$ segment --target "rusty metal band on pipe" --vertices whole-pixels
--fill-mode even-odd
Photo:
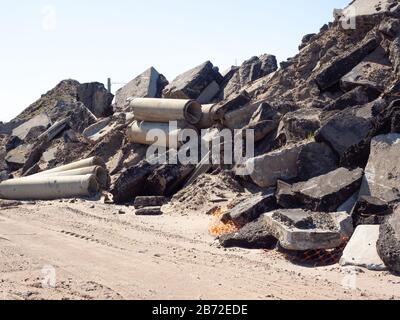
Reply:
[[[65,165],[52,169],[41,172],[35,175],[47,175],[51,173],[60,172],[71,170],[79,169],[89,167],[95,166],[99,166],[103,168],[107,167],[106,166],[104,162],[101,158],[97,157],[93,157],[86,159],[75,162]]]
[[[201,104],[194,100],[172,99],[139,98],[130,98],[130,104],[136,120],[150,122],[159,122],[163,123],[171,121],[175,121],[184,120],[193,125],[198,124],[201,120],[202,115]]]
[[[0,184],[0,198],[8,200],[52,200],[79,197],[89,197],[98,193],[100,189],[95,176],[93,175],[84,175],[80,176],[64,176],[60,177],[54,176],[40,176],[29,178],[14,179],[5,181]]]
[[[44,171],[39,174],[32,175],[24,178],[24,179],[28,179],[33,178],[45,176],[54,176],[58,177],[67,176],[71,176],[94,175],[97,181],[102,189],[107,189],[110,184],[110,177],[107,170],[102,167],[98,166],[92,166],[90,167],[80,168],[76,169],[58,172],[52,172]]]

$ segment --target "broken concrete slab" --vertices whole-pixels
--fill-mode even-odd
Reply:
[[[382,271],[387,270],[387,268],[378,254],[377,249],[377,243],[379,236],[379,226],[369,225],[362,225],[357,227],[350,241],[344,250],[343,255],[339,263],[342,267],[349,266],[360,267],[375,271]]]
[[[163,214],[163,213],[160,206],[155,206],[153,207],[146,207],[135,210],[135,215],[140,216],[158,216]]]
[[[27,161],[28,158],[32,151],[32,146],[33,145],[23,144],[8,152],[5,158],[5,160],[7,164],[12,171],[15,171],[23,167]]]
[[[379,239],[377,244],[378,254],[390,271],[397,273],[400,273],[400,211],[398,206],[394,213],[391,217],[387,219],[385,223],[380,226],[380,232]]]
[[[213,100],[220,91],[220,87],[218,83],[215,80],[209,84],[202,92],[198,98],[196,100],[201,104],[207,104],[213,101]]]
[[[114,95],[107,91],[107,90],[103,84],[96,82],[92,83],[86,83],[79,85],[77,91],[77,95],[78,101],[82,102],[96,117],[105,117],[110,116],[113,112],[112,105],[111,105],[114,98]]]
[[[310,142],[303,147],[300,152],[298,158],[297,162],[298,170],[298,179],[301,181],[305,181],[315,177],[323,175],[333,171],[338,168],[338,158],[331,148],[327,144],[323,143]]]
[[[254,183],[261,187],[274,187],[279,179],[288,180],[298,177],[298,170],[297,163],[301,149],[304,146],[300,144],[286,147],[255,158],[249,159],[246,164],[246,167],[249,168],[250,176]]]
[[[221,98],[224,99],[228,98],[234,94],[238,93],[245,88],[244,87],[252,82],[257,80],[274,72],[277,70],[277,61],[275,56],[267,54],[265,54],[258,57],[254,57],[244,62],[238,70],[234,74],[229,81],[223,88],[223,92]]]
[[[139,209],[149,207],[160,207],[164,205],[168,202],[168,198],[161,196],[140,196],[135,198],[134,205],[135,209]]]
[[[390,83],[390,81],[392,70],[392,66],[384,49],[380,46],[347,74],[341,80],[340,84],[342,89],[349,91],[354,89],[360,86],[366,88],[371,88],[378,92],[384,92]],[[371,98],[371,93],[371,92],[368,97]]]
[[[251,99],[250,95],[245,91],[240,92],[240,93],[233,96],[229,99],[221,102],[216,105],[213,109],[212,113],[212,119],[215,121],[224,121],[225,117],[226,114],[241,108],[241,107],[246,106],[251,100]]]
[[[371,151],[370,156],[361,188],[360,195],[372,196],[388,202],[400,199],[400,168],[398,160],[400,152],[400,134],[390,134],[388,135],[381,135],[373,138],[371,144]]]
[[[380,91],[372,87],[358,86],[344,94],[334,101],[326,106],[323,111],[327,111],[342,110],[352,107],[366,104],[378,98],[381,93]]]
[[[351,219],[347,213],[335,213],[331,214],[321,213],[311,213],[298,208],[291,210],[278,210],[264,214],[257,220],[247,225],[242,229],[231,235],[221,237],[220,242],[224,245],[240,245],[246,247],[265,248],[268,244],[270,248],[274,243],[274,239],[278,239],[280,245],[287,250],[301,251],[323,249],[331,249],[339,247],[343,242],[343,238],[344,234],[348,234],[352,227]]]
[[[206,61],[206,62],[180,75],[169,84],[163,91],[163,98],[184,99],[197,99],[208,86],[214,81],[218,84],[222,82],[222,77],[217,69],[213,65],[210,61]]]
[[[306,182],[302,182],[292,185],[291,193],[286,193],[285,199],[285,203],[278,203],[283,206],[292,203],[301,203],[304,208],[314,211],[333,212],[349,198],[360,189],[363,176],[363,170],[359,168],[352,171],[345,168],[340,168],[325,175],[324,175],[311,179]]]
[[[374,108],[380,103],[378,101],[361,107],[356,107],[342,111],[331,117],[317,132],[315,137],[316,141],[326,143],[339,155],[341,165],[362,165],[367,159],[368,155],[367,150],[357,150],[356,153],[353,149],[357,147],[371,136],[375,129],[375,125],[373,113]]]
[[[360,196],[353,208],[351,213],[353,220],[354,226],[356,227],[360,225],[381,225],[385,220],[388,215],[392,214],[392,210],[389,205],[389,204],[377,198],[368,196]]]
[[[322,92],[329,88],[338,83],[342,77],[348,73],[361,62],[367,56],[376,49],[379,45],[378,39],[374,36],[367,38],[353,49],[354,50],[344,52],[343,54],[329,64],[315,76],[315,81]]]
[[[307,141],[299,143],[287,145],[280,149],[271,152],[248,160],[245,165],[251,173],[250,176],[254,183],[261,187],[275,187],[278,180],[289,181],[299,177],[307,179],[314,177],[319,174],[324,174],[337,168],[337,160],[334,154],[327,145]]]
[[[169,84],[165,77],[161,74],[153,67],[151,67],[138,76],[116,92],[115,105],[117,110],[124,110],[129,106],[127,99],[131,97],[144,98],[161,98],[162,94],[162,90]]]
[[[255,195],[244,200],[224,214],[221,220],[224,222],[233,221],[235,224],[244,226],[248,223],[258,219],[261,214],[277,209],[277,205],[275,197],[273,191],[268,193]]]
[[[316,131],[321,127],[320,117],[322,110],[314,108],[304,108],[296,111],[287,113],[282,120],[285,135],[288,142],[296,142],[304,140],[314,136]]]
[[[39,127],[44,128],[45,131],[51,124],[51,121],[47,115],[48,114],[42,113],[25,122],[13,130],[12,131],[11,135],[17,137],[21,140],[23,141],[28,135],[32,128]]]
[[[221,245],[226,248],[238,247],[248,249],[272,249],[276,247],[277,243],[277,239],[270,234],[269,230],[265,228],[264,224],[257,220],[246,225],[241,229],[237,232],[220,236],[219,241]]]

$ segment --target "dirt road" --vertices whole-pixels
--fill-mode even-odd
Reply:
[[[308,268],[295,265],[285,260],[277,252],[252,251],[237,249],[223,250],[208,232],[211,218],[205,215],[195,215],[185,216],[170,214],[158,217],[136,217],[132,208],[110,206],[98,203],[79,201],[74,203],[64,202],[42,202],[0,209],[0,299],[378,299],[400,299],[400,279],[387,273],[376,273],[358,269],[351,280],[357,286],[356,290],[346,289],[342,284],[348,280],[339,266]]]

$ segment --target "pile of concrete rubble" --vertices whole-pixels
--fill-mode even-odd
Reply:
[[[348,242],[340,264],[400,272],[400,108],[400,1],[355,0],[352,4],[357,10],[335,11],[335,21],[323,26],[318,33],[304,36],[296,56],[278,65],[273,55],[255,57],[222,73],[209,61],[179,76],[170,83],[153,68],[148,69],[117,92],[115,98],[99,83],[82,84],[72,80],[63,81],[9,123],[0,123],[0,182],[0,198],[26,200],[89,196],[99,190],[110,192],[113,203],[133,203],[138,209],[138,214],[161,215],[163,204],[183,201],[185,190],[202,188],[201,179],[208,175],[228,175],[250,193],[234,203],[227,207],[222,217],[222,223],[234,223],[238,228],[237,232],[219,236],[221,246],[253,248],[280,248],[291,251],[301,251],[338,248]],[[156,165],[144,157],[152,141],[147,141],[145,133],[153,127],[168,132],[167,121],[178,121],[178,128],[207,129],[210,133],[224,129],[255,129],[256,155],[247,162],[255,169],[248,178],[238,175],[239,166],[176,164]],[[65,188],[68,192],[45,197],[28,190],[34,186],[43,186],[48,183]],[[354,19],[356,28],[344,28],[348,19]],[[73,164],[87,158],[83,167]],[[24,185],[23,192],[18,192],[18,186]]]

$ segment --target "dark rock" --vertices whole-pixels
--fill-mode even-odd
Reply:
[[[141,197],[136,197],[134,204],[134,206],[137,210],[138,209],[149,207],[160,207],[164,205],[168,202],[168,199],[164,197],[150,196],[139,196]]]
[[[315,132],[321,127],[320,118],[321,110],[312,108],[302,109],[288,113],[283,117],[282,122],[287,141],[290,142],[294,142],[301,141],[310,137],[310,136],[314,136]]]
[[[163,97],[167,98],[184,99],[197,99],[206,88],[215,80],[218,84],[222,82],[222,77],[218,71],[214,68],[213,64],[209,60],[199,66],[186,72],[175,79],[163,90]]]
[[[259,57],[254,57],[244,62],[237,72],[233,76],[223,89],[222,99],[225,99],[229,97],[233,94],[236,94],[243,90],[245,86],[277,70],[277,61],[275,56],[266,54]]]
[[[313,142],[306,144],[301,150],[297,162],[298,169],[298,173],[299,173],[297,178],[301,181],[305,181],[315,177],[323,175],[333,171],[338,168],[338,158],[329,146],[323,143],[318,143]]]
[[[303,37],[302,40],[300,47],[299,45],[299,50],[302,50],[305,46],[309,44],[310,42],[316,35],[315,33],[311,33],[313,34],[308,34]]]
[[[289,207],[293,207],[292,203],[300,203],[305,208],[312,211],[333,212],[356,192],[359,190],[363,176],[363,169],[358,169],[351,171],[344,168],[340,168],[325,175],[324,175],[311,179],[306,182],[302,182],[292,185],[291,192],[286,191],[284,201],[280,202],[278,197],[278,204],[282,206],[288,205]]]
[[[366,104],[378,98],[380,94],[378,90],[371,87],[367,87],[365,88],[360,86],[346,93],[336,100],[324,108],[325,111],[339,110],[343,110],[347,108]]]
[[[163,213],[160,206],[157,206],[153,207],[149,207],[141,208],[135,211],[135,214],[138,216],[158,216],[163,214]]]
[[[369,55],[359,64],[341,79],[340,85],[343,90],[348,91],[352,90],[358,87],[362,87],[369,90],[363,93],[354,94],[355,98],[351,99],[351,97],[348,99],[352,106],[356,105],[355,102],[369,99],[370,101],[381,92],[384,92],[389,85],[392,79],[392,72],[393,72],[391,63],[385,50],[381,46]],[[345,108],[346,99],[341,99],[341,109]]]
[[[236,225],[242,225],[242,226],[259,218],[261,214],[266,212],[271,211],[277,208],[276,200],[272,192],[265,194],[259,194],[249,198],[241,202],[233,208],[226,212],[222,218],[223,222],[233,221]]]
[[[289,209],[293,209],[298,208],[302,206],[302,204],[298,198],[296,196],[292,188],[292,185],[280,180],[277,183],[277,188],[275,196],[277,200],[277,203],[280,207]]]
[[[398,208],[397,208],[392,216],[386,220],[384,224],[381,225],[380,230],[380,236],[377,245],[378,253],[381,258],[390,271],[397,273],[400,273],[400,212]]]
[[[268,229],[266,229],[262,221],[257,220],[246,225],[241,229],[238,232],[221,236],[220,236],[219,240],[222,246],[226,248],[239,247],[249,249],[272,249],[276,247],[277,243],[277,239],[271,235]]]
[[[146,195],[161,196],[170,196],[177,192],[182,187],[184,183],[186,178],[192,173],[195,168],[195,165],[174,165],[163,165],[156,167],[147,179],[144,189],[146,190]]]
[[[103,84],[99,83],[86,83],[79,85],[77,91],[77,95],[78,101],[82,102],[96,117],[105,117],[110,116],[113,112],[111,105],[114,97],[114,95],[107,91]]]
[[[113,183],[111,187],[110,192],[113,196],[114,203],[121,203],[132,202],[138,196],[144,195],[143,187],[149,175],[151,174],[155,167],[155,165],[152,165],[146,161],[139,162],[139,164],[128,169],[123,169],[120,175]]]
[[[376,49],[379,45],[378,39],[374,37],[370,37],[361,43],[353,50],[344,52],[343,54],[333,61],[321,71],[316,75],[315,79],[318,86],[323,91],[331,87],[339,82],[341,78],[351,71],[354,67],[358,65],[366,56]]]
[[[388,204],[380,199],[368,196],[360,196],[357,202],[352,211],[352,216],[355,229],[358,225],[379,225],[383,223],[388,215],[392,214],[392,211]]]
[[[8,152],[18,147],[24,143],[21,139],[16,136],[10,136],[6,142],[5,146],[5,150]]]
[[[390,50],[390,60],[397,75],[400,75],[400,36],[399,36],[391,43]]]
[[[359,165],[360,162],[366,161],[365,154],[358,153],[354,156],[362,155],[363,156],[359,162],[355,161],[351,158],[354,153],[350,153],[353,147],[357,146],[366,140],[375,129],[372,109],[372,105],[367,105],[362,107],[357,107],[340,112],[329,119],[316,134],[316,141],[326,143],[339,155],[341,164],[345,165],[349,164],[354,165]]]
[[[250,102],[251,98],[247,92],[243,91],[238,94],[232,97],[227,100],[220,103],[216,105],[213,109],[214,114],[212,116],[212,120],[217,121],[223,121],[226,114],[246,105]]]
[[[127,99],[131,97],[156,98],[161,98],[163,89],[168,85],[168,82],[164,76],[158,73],[158,72],[155,68],[151,67],[138,76],[123,87],[117,91],[116,96],[115,105],[117,110],[126,110]]]
[[[391,19],[385,20],[383,21],[379,27],[379,31],[383,33],[383,34],[391,39],[394,39],[400,32],[400,22],[399,20],[394,18],[389,18]]]

